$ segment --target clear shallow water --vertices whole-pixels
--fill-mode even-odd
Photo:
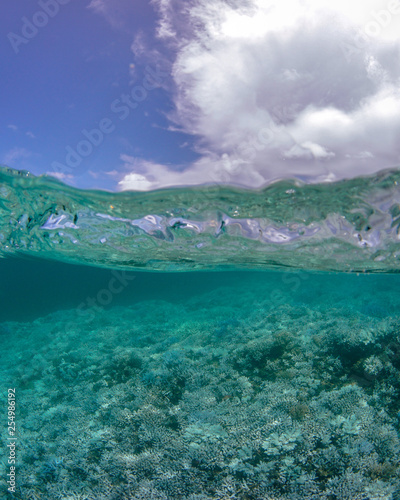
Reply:
[[[22,254],[69,262],[115,268],[178,271],[221,269],[254,269],[285,268],[363,272],[394,272],[399,270],[400,242],[399,236],[400,214],[400,171],[385,171],[375,176],[319,185],[304,185],[296,181],[281,181],[260,191],[215,186],[142,192],[113,193],[76,190],[48,177],[38,177],[4,168],[0,172],[0,256]]]
[[[374,235],[375,246],[361,246],[344,230],[337,237],[312,241],[313,236],[273,243],[257,240],[264,252],[252,254],[254,241],[241,224],[234,235],[229,221],[222,235],[183,227],[172,229],[173,239],[163,238],[151,227],[97,216],[107,205],[120,206],[117,218],[143,221],[146,213],[163,217],[160,231],[167,236],[167,216],[160,211],[163,204],[171,203],[171,194],[159,193],[148,201],[145,194],[117,195],[76,191],[51,181],[2,173],[1,193],[0,326],[1,349],[0,380],[5,404],[8,387],[16,388],[17,458],[17,493],[8,497],[5,479],[8,465],[6,407],[3,403],[3,429],[0,439],[0,497],[23,499],[188,499],[192,500],[249,499],[397,500],[400,492],[400,276],[386,271],[397,270],[396,173],[375,179],[354,181],[354,190],[331,186],[330,197],[322,198],[322,187],[314,186],[298,205],[286,206],[274,192],[259,194],[264,203],[258,205],[246,192],[236,191],[246,205],[246,215],[283,229],[285,220],[293,220],[307,209],[306,225],[333,219],[332,213],[347,214],[340,228],[357,227],[360,233]],[[212,199],[221,206],[217,212],[210,203],[196,217],[211,221],[211,212],[223,219],[234,191],[225,192]],[[194,195],[182,190],[176,207],[197,206]],[[345,270],[361,268],[375,272],[368,274],[326,272],[335,266]],[[206,255],[193,254],[198,237],[209,244]],[[222,251],[236,242],[236,260],[232,262]],[[223,266],[232,270],[223,272],[189,271]],[[65,227],[48,228],[56,216]],[[149,241],[146,253],[137,241]],[[138,272],[142,267],[164,272]],[[179,260],[187,252],[192,254],[191,260]],[[382,193],[379,204],[371,193]],[[237,270],[245,266],[258,268],[252,271]],[[364,206],[362,224],[357,215]],[[165,272],[172,267],[184,272]],[[276,270],[259,270],[274,265]],[[307,266],[321,271],[308,272]]]

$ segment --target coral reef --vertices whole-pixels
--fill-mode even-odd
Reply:
[[[318,288],[319,300],[315,305],[289,294],[284,302],[272,303],[262,286],[218,290],[175,303],[159,300],[109,308],[82,326],[76,310],[59,311],[29,323],[12,322],[2,325],[4,353],[1,376],[5,385],[16,381],[18,407],[18,490],[12,498],[24,500],[168,500],[172,499],[199,500],[397,500],[400,492],[400,393],[400,317],[395,314],[395,306],[373,305],[373,297],[363,293],[351,306]],[[312,294],[311,281],[303,291],[307,301]],[[10,344],[18,355],[18,362],[9,354]],[[3,434],[0,443],[3,451],[6,444]]]

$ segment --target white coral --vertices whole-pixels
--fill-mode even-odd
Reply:
[[[365,360],[363,366],[366,373],[374,376],[379,374],[383,368],[383,365],[380,359],[374,355],[372,356],[371,356]]]
[[[284,451],[290,451],[294,449],[297,445],[300,438],[301,434],[300,430],[296,429],[296,430],[281,434],[274,433],[269,436],[261,445],[268,454],[276,455]]]

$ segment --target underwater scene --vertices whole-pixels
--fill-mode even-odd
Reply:
[[[146,192],[116,193],[78,190],[52,178],[1,168],[0,173],[0,310],[2,422],[0,499],[27,500],[400,500],[400,172],[394,171],[327,184],[303,184],[298,181],[280,181],[258,191],[212,185],[199,188],[177,188]]]

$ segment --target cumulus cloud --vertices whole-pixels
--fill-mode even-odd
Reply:
[[[74,179],[74,176],[70,174],[65,174],[61,172],[48,171],[47,173],[46,171],[46,175],[57,178],[59,180],[63,181],[70,180]]]
[[[296,144],[289,150],[284,152],[284,157],[290,159],[297,159],[301,158],[310,159],[329,159],[335,156],[335,153],[329,152],[323,147],[310,141],[306,141],[300,145]]]
[[[363,3],[344,0],[287,0],[283,2],[260,0],[196,0],[189,4],[181,0],[155,0],[159,13],[158,35],[173,50],[172,77],[175,88],[174,98],[175,110],[168,115],[172,128],[183,130],[197,138],[197,151],[202,158],[178,171],[168,166],[132,159],[124,164],[133,168],[120,182],[121,189],[150,189],[175,184],[199,184],[219,181],[251,187],[259,187],[277,178],[294,177],[309,181],[330,180],[371,173],[400,163],[400,68],[398,64],[400,33],[400,0],[367,0]]]
[[[120,188],[124,190],[128,189],[142,191],[159,188],[173,186],[181,184],[197,184],[199,175],[203,175],[204,182],[213,183],[213,178],[207,177],[209,173],[207,169],[198,164],[192,165],[183,172],[174,171],[164,165],[157,163],[121,154],[121,158],[124,162],[124,168],[132,172],[127,174],[119,183]]]

